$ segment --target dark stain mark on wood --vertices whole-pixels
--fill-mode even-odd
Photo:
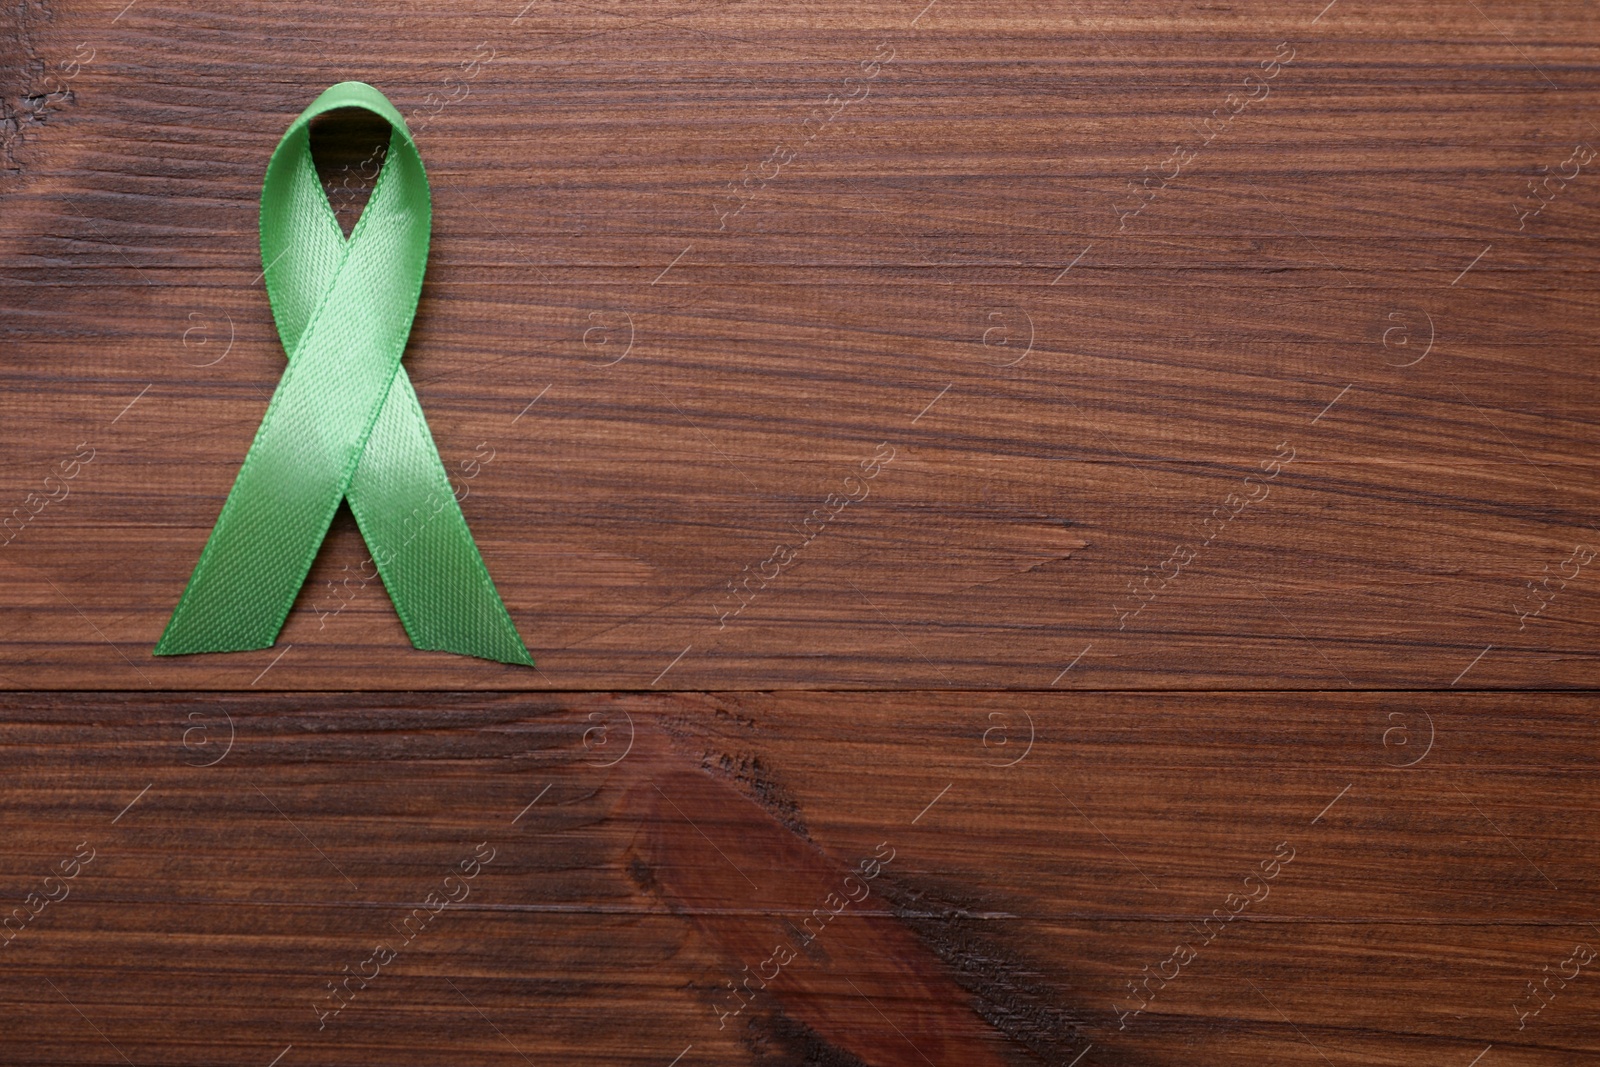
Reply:
[[[663,734],[642,725],[636,744],[641,757],[622,807],[643,820],[627,860],[634,882],[649,884],[672,910],[688,920],[725,956],[725,981],[706,995],[706,1012],[717,1028],[744,1025],[746,1015],[775,1007],[816,1034],[819,1040],[875,1065],[921,1067],[930,1061],[985,1067],[1003,1064],[967,993],[870,891],[878,879],[852,878],[853,866],[831,858],[790,830],[744,793],[675,752]],[[823,959],[803,954],[797,927],[827,952]],[[862,885],[868,893],[857,903],[850,898]]]

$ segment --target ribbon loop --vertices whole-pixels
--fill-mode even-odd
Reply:
[[[261,249],[269,301],[289,362],[195,570],[154,652],[158,655],[257,649],[273,645],[342,500],[347,498],[381,578],[414,646],[516,664],[533,665],[480,557],[401,361],[420,295],[431,229],[431,197],[423,163],[402,117],[380,92],[361,82],[345,82],[328,89],[290,125],[269,162],[261,199]],[[389,150],[367,205],[346,240],[318,179],[310,152],[309,122],[322,112],[361,107],[386,119],[392,128]]]

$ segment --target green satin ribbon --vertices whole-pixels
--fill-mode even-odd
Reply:
[[[420,295],[431,232],[431,196],[422,161],[401,115],[379,91],[363,83],[345,82],[329,88],[291,124],[269,161],[261,199],[260,243],[269,300],[289,362],[195,570],[154,652],[163,655],[258,649],[273,646],[342,499],[347,499],[381,578],[414,646],[516,664],[534,665],[481,560],[407,375],[400,364]],[[388,155],[357,225],[346,240],[322,189],[310,152],[309,122],[323,112],[352,107],[373,111],[392,125]]]

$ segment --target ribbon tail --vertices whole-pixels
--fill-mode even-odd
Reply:
[[[278,388],[184,592],[153,652],[162,655],[254,650],[273,646],[352,478],[355,462],[366,436],[360,406],[345,411],[344,424],[327,426],[330,436],[343,429],[345,440],[327,447],[306,447],[306,441],[316,441],[329,384],[317,374],[317,359],[293,362]],[[370,364],[364,391],[358,379],[353,392],[386,393],[389,384],[381,376],[399,369],[395,362]]]
[[[408,376],[402,368],[395,376],[346,495],[386,589],[414,647],[533,667],[534,663],[496,589],[472,537]]]

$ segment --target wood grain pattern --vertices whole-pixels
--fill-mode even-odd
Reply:
[[[1593,679],[1598,598],[1578,561],[1595,541],[1594,181],[1574,149],[1593,140],[1595,26],[1580,4],[1078,4],[856,3],[462,4],[440,17],[406,6],[274,5],[268,33],[256,6],[136,2],[14,4],[0,266],[7,310],[0,384],[0,464],[15,507],[81,442],[97,457],[76,483],[5,548],[0,674],[20,686],[166,688],[1044,688],[1088,648],[1061,686],[1105,688],[1445,688],[1467,668],[1471,685],[1585,687]],[[381,86],[413,120],[436,194],[433,263],[407,362],[448,466],[492,452],[463,506],[540,673],[413,652],[377,586],[330,613],[366,554],[351,522],[339,520],[277,650],[163,663],[148,654],[209,530],[284,364],[261,285],[255,226],[261,167],[288,119],[326,83],[356,75]],[[894,457],[870,483],[851,482],[882,445]],[[1294,455],[1269,486],[1261,465]]]
[[[650,1064],[717,1064],[1096,1064],[1465,1064],[1493,1045],[1483,1064],[1572,1065],[1600,1055],[1593,968],[1564,963],[1578,946],[1598,946],[1595,703],[1586,695],[1275,694],[860,694],[243,696],[219,694],[28,696],[0,728],[7,912],[84,842],[94,857],[5,947],[3,1062],[266,1063],[292,1044],[284,1063]],[[411,917],[480,846],[487,856],[464,898],[423,923]],[[785,967],[767,963],[807,920],[813,938]],[[1144,1012],[1128,987],[1161,970],[1171,981],[1150,985]],[[772,979],[739,1002],[728,989],[759,972]],[[335,1003],[327,984],[379,971]],[[846,890],[846,876],[876,854],[887,861]],[[397,954],[387,967],[369,961],[380,943]],[[1543,1003],[1526,990],[1555,974]]]
[[[654,1067],[1150,1067],[1214,1064],[1554,1067],[1600,1059],[1600,809],[1596,802],[1597,330],[1599,26],[1580,2],[969,0],[518,0],[445,5],[19,0],[0,7],[0,712],[0,1064],[642,1064]],[[151,657],[283,369],[256,248],[260,175],[283,128],[326,85],[353,77],[378,85],[409,118],[434,189],[432,256],[406,364],[483,555],[539,667],[533,671],[412,650],[343,510],[275,649],[226,656]],[[317,129],[317,158],[336,213],[349,226],[371,181],[373,128],[330,120]]]

